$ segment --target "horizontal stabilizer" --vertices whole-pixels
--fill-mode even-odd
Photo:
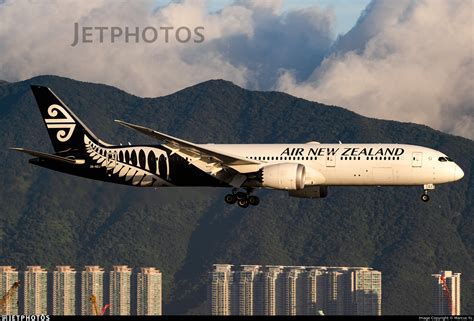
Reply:
[[[62,162],[70,164],[83,164],[85,160],[78,160],[60,156],[41,152],[26,149],[22,148],[9,148],[12,150],[21,151],[19,152],[25,153],[29,155],[43,159],[46,159],[54,161]]]

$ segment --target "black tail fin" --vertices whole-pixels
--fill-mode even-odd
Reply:
[[[31,87],[49,134],[53,146],[56,153],[71,150],[81,150],[85,148],[84,137],[86,134],[90,140],[94,141],[98,144],[103,144],[81,121],[48,87],[38,86],[32,85]]]

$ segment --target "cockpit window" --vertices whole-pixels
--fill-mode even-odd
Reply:
[[[450,161],[448,162],[453,162],[453,160],[451,158],[447,157],[440,157],[439,156],[438,161],[443,162]]]

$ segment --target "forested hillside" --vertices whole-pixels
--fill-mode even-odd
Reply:
[[[213,263],[252,264],[370,266],[383,272],[383,314],[429,314],[431,310],[431,274],[443,269],[462,273],[462,313],[474,314],[473,282],[474,278],[474,141],[450,135],[419,125],[366,118],[342,108],[311,102],[282,93],[248,91],[223,80],[210,80],[165,97],[140,98],[109,86],[82,82],[54,76],[40,76],[30,80],[0,85],[0,205],[0,265],[13,265],[21,269],[27,265],[38,264],[50,268],[60,264],[74,265],[79,271],[85,264],[98,264],[108,269],[114,264],[127,264],[133,267],[156,266],[162,270],[164,279],[164,314],[205,314],[207,272]],[[7,147],[21,147],[52,152],[50,141],[30,89],[30,84],[47,85],[104,141],[115,144],[154,143],[149,139],[115,123],[114,118],[139,124],[198,143],[295,143],[311,141],[342,142],[406,143],[427,146],[444,152],[463,168],[465,176],[460,182],[436,187],[428,204],[420,201],[421,187],[400,187],[330,188],[328,198],[312,200],[292,198],[280,191],[259,191],[261,206],[244,209],[224,204],[223,197],[229,190],[208,188],[200,189],[187,188],[151,189],[120,186],[70,176],[30,165],[26,155],[10,151]]]

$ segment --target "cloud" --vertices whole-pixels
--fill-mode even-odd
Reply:
[[[126,1],[108,0],[79,1],[65,0],[34,1],[30,0],[8,0],[0,6],[0,18],[2,25],[0,32],[0,78],[11,80],[23,79],[42,74],[56,74],[82,80],[105,83],[113,85],[140,96],[155,96],[164,95],[194,84],[213,78],[223,78],[245,87],[267,89],[273,86],[278,77],[279,68],[300,70],[304,68],[310,71],[316,67],[332,42],[331,29],[332,13],[315,7],[281,14],[281,1],[237,1],[216,12],[208,12],[205,1],[187,0],[157,7],[153,0]],[[138,26],[142,30],[149,25],[159,30],[158,39],[153,43],[146,43],[140,38],[137,44],[131,36],[131,43],[124,43],[124,36],[111,43],[110,35],[112,26],[123,28],[129,27],[132,33]],[[99,32],[93,29],[93,43],[81,43],[72,47],[75,21],[81,27],[110,27],[104,34],[104,41],[99,43]],[[175,37],[178,28],[184,26],[193,31],[197,26],[205,27],[201,32],[205,38],[203,42],[195,43],[196,37],[194,31],[189,42],[181,43]],[[168,26],[175,27],[169,34],[169,41],[165,43],[165,34],[158,28]],[[19,25],[18,21],[29,21]],[[148,39],[154,35],[148,32]],[[309,52],[307,56],[301,52]]]
[[[335,14],[332,9],[313,6],[282,13],[282,1],[235,0],[216,12],[209,12],[205,0],[185,0],[158,7],[155,0],[98,0],[84,1],[62,0],[0,0],[0,79],[11,81],[20,80],[43,74],[55,74],[81,80],[110,84],[140,96],[162,96],[209,79],[222,78],[250,89],[279,90],[312,100],[345,107],[367,116],[422,123],[444,131],[474,139],[474,64],[472,20],[473,2],[461,0],[426,0],[374,1],[369,4],[354,27],[345,35],[334,40]],[[142,32],[147,25],[158,29],[158,40],[149,44],[143,41],[125,43],[123,37],[112,43],[109,29],[105,34],[105,40],[100,44],[97,30],[93,34],[93,43],[81,43],[72,47],[75,21],[81,27],[129,27],[132,33],[138,26]],[[190,41],[183,43],[176,38],[178,28],[183,26],[193,31]],[[203,26],[204,41],[196,43],[195,27]],[[173,26],[166,42],[164,32],[159,27]]]
[[[346,107],[367,116],[427,124],[432,127],[448,132],[474,139],[474,72],[473,31],[472,26],[473,2],[469,1],[373,1],[366,9],[354,28],[344,36],[337,40],[330,55],[315,69],[310,77],[303,81],[298,81],[291,70],[286,70],[280,77],[276,88],[300,97]]]
[[[236,66],[225,60],[219,52],[209,51],[200,56],[188,55],[202,44],[192,42],[180,43],[175,38],[176,29],[183,26],[193,29],[199,26],[206,26],[205,35],[208,39],[218,38],[225,34],[244,33],[249,31],[244,22],[249,14],[242,10],[227,10],[225,14],[208,18],[203,3],[196,1],[189,1],[182,3],[174,3],[158,9],[153,7],[155,2],[142,0],[130,2],[107,0],[81,1],[60,0],[38,3],[25,0],[7,2],[0,6],[0,18],[4,27],[0,31],[1,72],[0,77],[8,79],[23,79],[42,74],[56,74],[83,80],[111,84],[138,95],[153,96],[162,95],[211,78],[225,78],[243,86],[246,82],[246,66]],[[112,44],[109,31],[104,33],[105,42],[99,43],[98,32],[94,33],[94,43],[81,43],[73,47],[75,21],[82,27],[119,27],[123,30],[128,26],[133,33],[138,26],[142,30],[149,25],[157,29],[163,26],[173,26],[168,43],[164,39],[164,33],[160,33],[156,42],[148,43],[139,38],[139,43],[135,43],[134,38],[126,44],[123,37]],[[239,20],[242,24],[241,28],[234,26]],[[29,21],[18,25],[18,21]]]

